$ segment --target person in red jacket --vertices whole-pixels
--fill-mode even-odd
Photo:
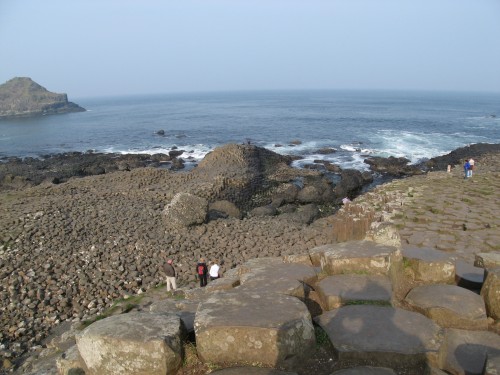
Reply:
[[[205,287],[207,284],[207,279],[208,269],[204,258],[200,258],[199,262],[197,263],[196,270],[196,274],[199,279],[200,283],[200,287]]]

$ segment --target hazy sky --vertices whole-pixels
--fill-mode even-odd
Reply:
[[[68,93],[70,100],[80,97],[197,91],[284,89],[398,89],[488,91],[500,91],[500,0],[158,0],[0,0],[0,84],[16,76],[28,76],[52,91]]]

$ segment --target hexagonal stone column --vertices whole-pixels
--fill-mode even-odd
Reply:
[[[401,253],[396,247],[383,245],[370,241],[349,241],[349,242],[334,244],[322,253],[321,262],[322,270],[331,275],[349,273],[357,273],[362,272],[368,274],[389,274],[390,268],[395,258],[401,258]]]
[[[500,335],[491,332],[454,329],[447,329],[445,340],[440,350],[439,357],[439,367],[451,374],[483,375],[488,356],[492,358],[500,355]]]
[[[482,329],[486,330],[488,327],[485,304],[482,298],[478,295],[470,290],[453,285],[436,284],[417,287],[411,290],[408,294],[405,300],[409,307],[414,310],[423,314],[443,327],[470,329]]]
[[[130,313],[110,317],[93,323],[79,334],[76,338],[78,350],[89,371],[90,375],[101,375],[142,374],[155,375],[176,374],[182,363],[182,341],[186,332],[179,317],[175,315],[147,313]]]
[[[327,312],[315,319],[328,335],[340,360],[348,362],[353,366],[370,365],[393,368],[391,369],[405,368],[424,369],[427,365],[437,363],[437,354],[443,338],[443,330],[436,324],[421,314],[391,307],[363,305],[347,306]]]
[[[422,248],[411,247],[402,249],[403,257],[405,264],[405,271],[410,274],[414,280],[426,283],[454,283],[455,279],[455,265],[448,255],[440,251],[427,248]]]
[[[487,270],[486,274],[486,278],[481,290],[481,295],[485,302],[488,316],[492,317],[494,319],[500,319],[500,267],[495,269]]]
[[[348,274],[344,275],[335,275],[327,277],[319,282],[316,289],[321,299],[323,305],[326,310],[332,310],[350,302],[362,303],[363,302],[369,302],[383,304],[390,304],[392,299],[392,285],[388,277],[384,275],[367,275]]]
[[[195,331],[198,354],[203,361],[217,363],[227,362],[237,364],[257,362],[264,365],[275,366],[293,362],[293,360],[307,354],[315,345],[315,335],[310,315],[305,304],[296,298],[286,295],[269,293],[262,294],[237,291],[215,294],[200,304],[195,319]]]

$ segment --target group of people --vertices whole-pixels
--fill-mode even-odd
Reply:
[[[196,275],[200,283],[200,287],[204,287],[207,285],[208,277],[212,281],[219,278],[220,276],[219,272],[220,268],[216,260],[210,263],[210,267],[208,267],[204,258],[200,258],[197,264],[196,269]]]
[[[217,260],[212,261],[208,267],[204,258],[200,258],[196,266],[196,272],[195,274],[198,279],[200,283],[200,287],[205,287],[208,281],[208,277],[212,281],[220,277],[220,267]],[[176,271],[173,265],[173,260],[168,258],[166,262],[163,266],[163,270],[166,276],[167,291],[174,291],[177,289],[176,280]]]
[[[466,159],[464,162],[464,179],[472,177],[473,171],[475,166],[475,162],[474,159],[470,158],[472,159]]]

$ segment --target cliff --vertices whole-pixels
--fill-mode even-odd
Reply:
[[[31,78],[25,77],[17,77],[8,81],[0,86],[0,118],[26,117],[73,112],[79,112],[86,110],[74,103],[68,101],[66,94],[58,94],[49,91],[35,82]]]

